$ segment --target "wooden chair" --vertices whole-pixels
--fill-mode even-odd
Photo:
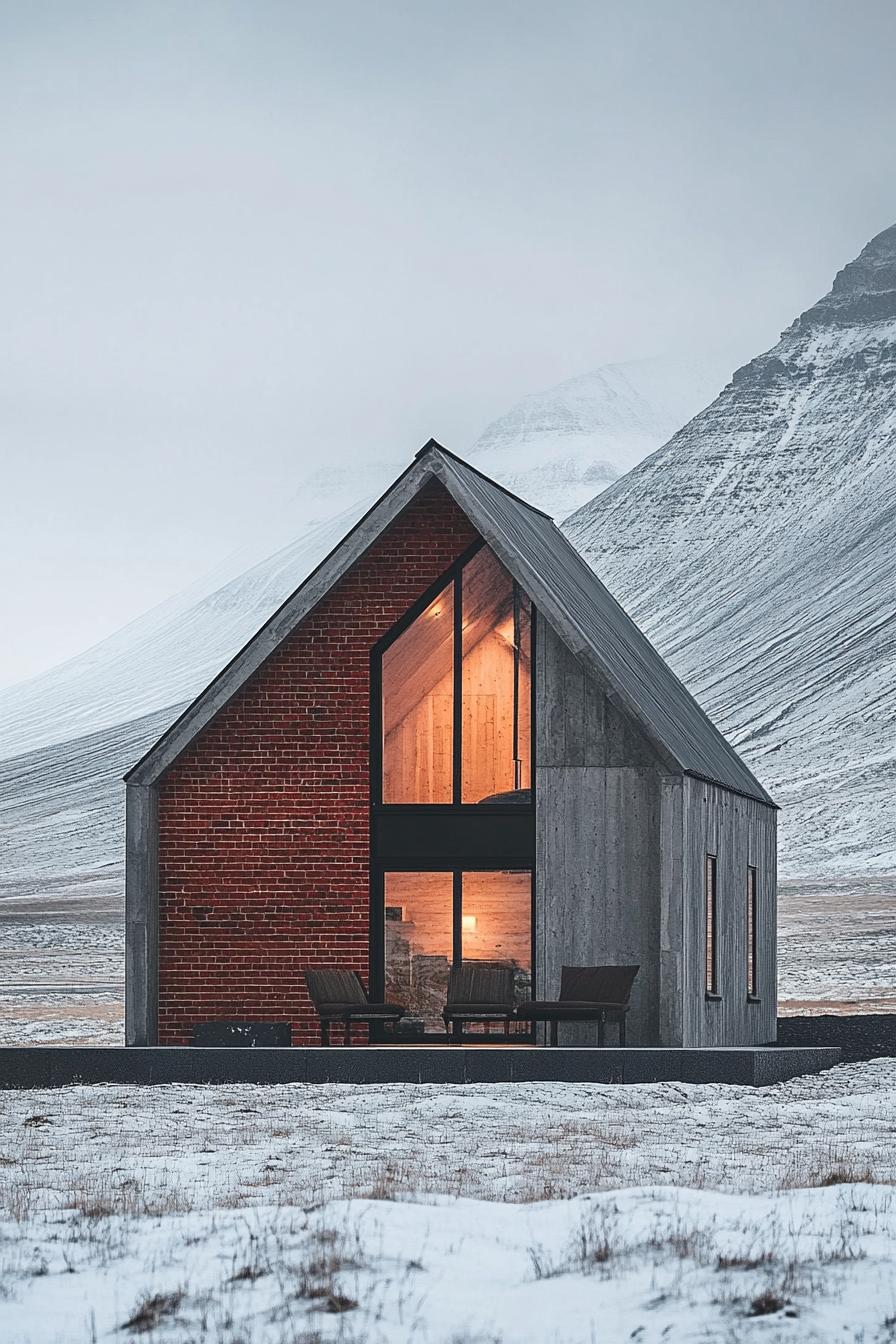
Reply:
[[[344,1024],[344,1044],[351,1045],[351,1023],[358,1022],[369,1024],[391,1022],[394,1033],[396,1024],[406,1012],[406,1007],[397,1004],[371,1002],[357,973],[346,969],[315,969],[304,972],[309,994],[320,1019],[322,1045],[330,1046],[330,1024],[339,1021]]]
[[[560,996],[558,1000],[550,1001],[533,1000],[520,1005],[516,1014],[521,1020],[550,1022],[550,1045],[558,1045],[558,1023],[564,1022],[594,1021],[598,1023],[598,1046],[603,1047],[605,1043],[605,1026],[608,1021],[618,1023],[620,1048],[625,1046],[625,1018],[629,1007],[632,988],[640,966],[612,966],[578,967],[562,966]]]
[[[513,967],[480,962],[468,962],[450,969],[447,1002],[442,1015],[450,1041],[461,1039],[463,1024],[473,1022],[486,1023],[487,1031],[493,1021],[503,1023],[505,1037],[509,1037],[511,1020],[514,1014],[514,976]]]

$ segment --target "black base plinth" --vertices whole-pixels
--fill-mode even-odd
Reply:
[[[192,1047],[221,1048],[236,1048],[287,1047],[291,1046],[291,1026],[290,1022],[250,1021],[221,1020],[197,1024],[193,1029]]]
[[[272,1048],[120,1047],[0,1047],[0,1088],[37,1088],[96,1083],[145,1084],[241,1084],[340,1083],[357,1085],[399,1083],[461,1084],[524,1083],[538,1081],[617,1084],[674,1081],[689,1083],[727,1083],[758,1086],[777,1083],[801,1074],[816,1073],[840,1062],[840,1049],[761,1047],[719,1049],[611,1048],[604,1049],[479,1046],[426,1047],[411,1044],[390,1046]]]

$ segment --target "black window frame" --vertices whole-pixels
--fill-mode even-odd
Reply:
[[[535,818],[536,796],[536,670],[537,610],[529,597],[531,650],[530,703],[530,799],[528,803],[462,803],[462,710],[463,638],[462,571],[487,543],[480,536],[415,600],[395,625],[372,647],[370,657],[370,728],[369,751],[370,827],[370,892],[369,951],[371,996],[381,997],[385,989],[385,875],[389,872],[411,871],[450,872],[454,875],[454,918],[459,920],[463,872],[514,870],[528,871],[531,883],[530,935],[532,996],[537,998]],[[385,803],[383,799],[382,655],[450,584],[454,583],[454,612],[453,801],[449,803]],[[383,1039],[376,1025],[371,1030],[371,1040]],[[515,1040],[535,1039],[534,1028],[528,1037],[521,1032]],[[512,574],[516,588],[523,591]]]
[[[759,913],[758,888],[758,871],[756,865],[748,865],[747,870],[746,910],[747,990],[747,1000],[751,1003],[760,1003],[759,984],[759,943],[758,939]]]
[[[372,872],[371,891],[372,901],[370,927],[371,933],[370,983],[371,997],[382,1000],[385,994],[385,890],[387,874],[401,872],[446,872],[452,874],[452,967],[462,964],[463,931],[462,926],[463,877],[465,873],[504,871],[528,872],[530,879],[530,978],[532,999],[536,998],[536,876],[534,864],[514,864],[476,861],[463,867],[453,861],[391,861],[374,864]],[[535,1040],[535,1023],[527,1029],[517,1031],[513,1038],[517,1043]],[[371,1024],[371,1040],[377,1042],[387,1039],[381,1025]],[[444,1033],[429,1033],[424,1034],[423,1041],[444,1041]],[[489,1042],[489,1037],[476,1032],[475,1042]],[[495,1034],[493,1044],[503,1044],[503,1038]]]
[[[706,852],[704,862],[704,919],[703,964],[704,993],[707,1000],[715,1002],[721,1000],[719,969],[718,875],[718,854]]]
[[[535,665],[536,609],[528,593],[531,643],[529,777],[530,803],[490,804],[463,802],[463,601],[462,574],[469,563],[487,544],[480,537],[415,601],[404,615],[372,648],[370,674],[371,697],[370,714],[370,786],[371,806],[375,812],[388,809],[426,809],[439,812],[449,809],[483,812],[487,807],[496,813],[518,814],[533,806],[535,775]],[[383,797],[383,655],[449,585],[453,585],[453,626],[452,797],[449,803],[385,803]],[[515,596],[524,592],[521,584],[511,575]],[[520,721],[515,687],[514,714],[515,726]],[[516,599],[514,605],[515,627],[518,619]]]

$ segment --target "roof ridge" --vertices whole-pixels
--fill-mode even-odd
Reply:
[[[415,455],[415,462],[431,451],[436,451],[457,463],[532,512],[546,519],[556,526],[553,516],[542,510],[508,488],[457,454],[447,449],[432,437]]]
[[[406,507],[429,479],[441,482],[500,561],[527,590],[538,610],[566,646],[612,688],[622,708],[638,723],[673,771],[716,782],[722,787],[774,806],[769,794],[645,634],[605,586],[577,548],[552,519],[431,439],[387,490],[128,773],[128,784],[153,786],[186,747]]]

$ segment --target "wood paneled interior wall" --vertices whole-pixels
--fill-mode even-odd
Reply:
[[[681,1042],[685,1047],[767,1043],[775,1041],[777,1017],[777,944],[776,843],[777,815],[774,808],[688,776],[682,778],[680,801],[667,792],[664,798],[663,835],[669,871],[675,861],[674,850],[680,854],[680,884],[673,917],[664,922],[671,931],[676,923],[680,926],[681,1006]],[[707,853],[716,855],[718,999],[707,999],[705,992],[705,860]],[[748,997],[748,868],[756,868],[757,892],[757,1002]]]
[[[387,803],[418,803],[449,804],[453,797],[453,700],[454,588],[453,581],[384,652],[382,660],[383,732],[383,800]]]
[[[515,788],[513,722],[513,687],[514,661],[511,624],[509,632],[502,626],[489,632],[464,656],[462,682],[462,802],[473,803],[496,793],[511,791]],[[520,788],[530,787],[530,744],[520,733],[520,750],[522,774]],[[521,666],[520,685],[520,702],[529,702],[530,692],[529,666]],[[521,718],[520,727],[528,733],[528,718]]]
[[[464,960],[476,960],[511,964],[523,972],[531,971],[531,874],[523,871],[485,871],[463,873],[463,915],[475,921],[475,926],[465,926],[462,931],[462,952]]]
[[[513,743],[513,649],[501,627],[486,634],[464,657],[462,684],[463,801],[471,802],[514,788]],[[384,724],[396,723],[385,736],[383,755],[383,799],[389,803],[449,802],[452,763],[453,672],[449,667],[435,685],[427,686],[426,679],[409,668],[400,683],[403,716],[384,712]],[[521,787],[529,787],[530,738],[529,729],[530,670],[528,663],[522,664],[520,679],[520,754],[525,765]]]
[[[536,645],[536,993],[545,999],[558,996],[561,965],[640,964],[628,1022],[629,1044],[646,1045],[660,1041],[659,973],[660,903],[660,792],[665,767],[636,724],[624,715],[539,614]],[[561,1043],[593,1044],[597,1030],[588,1025],[561,1027]]]
[[[452,680],[449,676],[431,692],[425,695],[384,739],[383,762],[383,800],[387,803],[427,803],[450,804],[452,800],[453,778],[453,705]]]

